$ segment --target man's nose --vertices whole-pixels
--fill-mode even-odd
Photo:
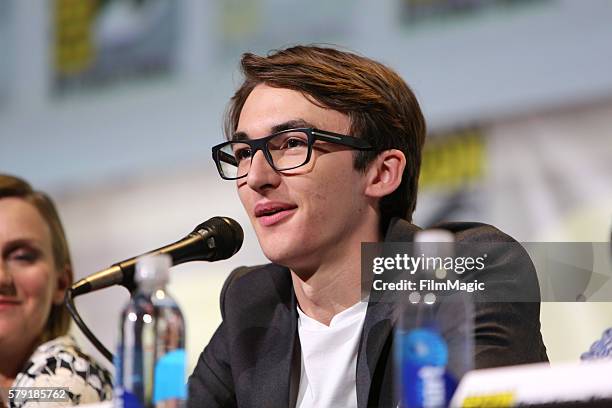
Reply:
[[[263,151],[257,151],[251,159],[251,164],[247,178],[247,184],[253,189],[257,191],[268,188],[276,188],[280,182],[281,176],[268,162],[265,157]]]

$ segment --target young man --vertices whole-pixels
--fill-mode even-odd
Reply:
[[[393,305],[373,301],[361,302],[361,242],[411,241],[418,228],[410,223],[416,202],[418,176],[425,133],[425,123],[416,98],[403,80],[394,71],[372,60],[330,48],[299,46],[275,52],[267,57],[245,54],[241,60],[245,80],[232,99],[225,126],[228,141],[212,149],[221,177],[236,181],[239,197],[253,225],[260,244],[271,264],[233,271],[221,292],[222,323],[203,352],[189,382],[189,404],[193,407],[346,407],[395,406],[392,354]],[[543,361],[547,359],[539,330],[539,304],[483,303],[477,305],[475,320],[475,366],[482,367]],[[479,224],[448,224],[458,241],[507,240],[511,239],[492,227]],[[517,276],[534,279],[533,268],[517,261]]]

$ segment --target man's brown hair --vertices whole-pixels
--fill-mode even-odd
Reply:
[[[400,186],[392,193],[382,198],[379,205],[381,231],[385,232],[392,217],[399,217],[411,221],[416,204],[418,182],[421,160],[421,153],[426,131],[425,121],[416,97],[402,78],[391,69],[380,63],[358,55],[328,47],[312,46],[297,46],[275,51],[264,57],[248,53],[242,55],[241,68],[245,78],[243,83],[231,99],[225,119],[225,133],[228,140],[235,133],[242,108],[250,92],[259,84],[299,91],[313,99],[324,107],[333,109],[348,115],[351,124],[350,135],[365,139],[375,148],[371,151],[356,152],[354,163],[355,169],[364,171],[380,152],[389,149],[397,149],[403,152],[407,162]]]
[[[57,211],[53,202],[45,193],[33,190],[29,183],[19,178],[8,175],[0,174],[0,199],[10,197],[14,197],[22,199],[35,207],[49,227],[51,235],[51,241],[55,267],[58,273],[62,273],[66,270],[69,285],[73,279],[72,264],[67,241],[64,230]],[[63,301],[60,305],[52,305],[50,314],[48,317],[46,326],[39,340],[40,342],[44,342],[68,333],[70,325],[70,315]]]

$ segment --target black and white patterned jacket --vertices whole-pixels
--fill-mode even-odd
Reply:
[[[67,387],[70,400],[72,405],[91,403],[112,399],[112,382],[110,373],[81,351],[71,336],[61,336],[40,345],[31,356],[24,368],[17,376],[11,387]],[[28,408],[42,406],[48,408],[54,404],[32,401],[11,401],[8,405],[12,408]],[[59,405],[70,405],[70,402],[65,402]]]

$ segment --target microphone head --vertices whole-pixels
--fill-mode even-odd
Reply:
[[[193,233],[200,235],[207,240],[209,247],[214,246],[215,251],[207,261],[213,261],[226,259],[232,256],[240,249],[243,242],[244,235],[243,230],[238,222],[228,217],[214,217],[200,224],[194,229]]]

